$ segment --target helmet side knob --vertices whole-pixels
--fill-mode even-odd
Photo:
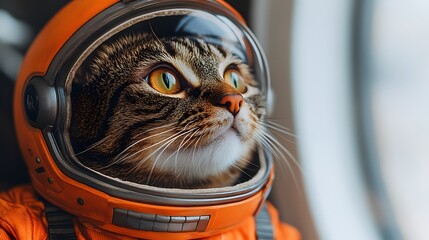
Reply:
[[[36,121],[38,115],[39,107],[39,101],[37,92],[34,86],[35,85],[30,85],[26,88],[25,93],[25,98],[24,100],[27,117],[30,121]]]
[[[30,81],[26,87],[24,93],[24,97],[23,102],[28,122],[29,121],[30,125],[36,128],[42,129],[48,126],[52,126],[55,122],[56,115],[57,109],[57,98],[56,93],[54,87],[48,85],[44,78],[40,77],[33,77]]]

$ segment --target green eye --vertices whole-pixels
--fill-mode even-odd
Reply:
[[[181,90],[180,82],[178,81],[177,77],[173,71],[168,68],[162,67],[158,68],[150,73],[148,77],[148,82],[151,87],[160,92],[166,94],[174,94],[180,92]]]
[[[240,93],[244,93],[246,90],[246,85],[243,80],[242,77],[238,71],[233,69],[228,69],[224,74],[224,78],[227,83],[234,88]]]

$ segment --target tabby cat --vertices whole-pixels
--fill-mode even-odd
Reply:
[[[261,121],[265,114],[264,98],[248,66],[241,60],[225,48],[211,44],[197,38],[175,37],[159,39],[151,34],[136,34],[122,36],[101,46],[84,62],[74,78],[71,92],[72,112],[69,134],[77,158],[85,165],[104,174],[127,181],[161,187],[180,188],[203,188],[228,186],[237,183],[243,171],[251,162],[256,146],[256,139],[264,130]]]

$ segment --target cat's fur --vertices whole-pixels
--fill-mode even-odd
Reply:
[[[72,107],[72,117],[69,131],[70,139],[77,157],[83,164],[107,175],[129,181],[161,187],[190,188],[222,187],[234,184],[243,170],[249,163],[255,150],[255,136],[264,129],[259,123],[265,114],[264,99],[247,65],[224,48],[210,44],[196,38],[192,39],[176,37],[159,39],[149,34],[124,35],[98,48],[79,70],[73,82],[71,95]],[[183,91],[172,95],[162,94],[151,87],[146,80],[146,76],[159,65],[168,66],[176,72],[183,86]],[[239,71],[247,86],[247,91],[243,93],[244,101],[238,114],[234,117],[225,106],[219,103],[219,99],[226,94],[240,94],[224,81],[223,72],[229,68],[233,68]]]

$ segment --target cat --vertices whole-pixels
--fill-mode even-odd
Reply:
[[[255,165],[252,161],[256,149],[258,137],[264,132],[265,98],[248,65],[224,47],[205,42],[197,37],[168,37],[160,38],[151,34],[125,34],[101,45],[81,66],[73,80],[71,95],[72,111],[69,131],[70,139],[77,159],[88,167],[106,175],[127,181],[160,187],[177,188],[209,188],[230,186],[238,182],[245,173],[247,167]]]

